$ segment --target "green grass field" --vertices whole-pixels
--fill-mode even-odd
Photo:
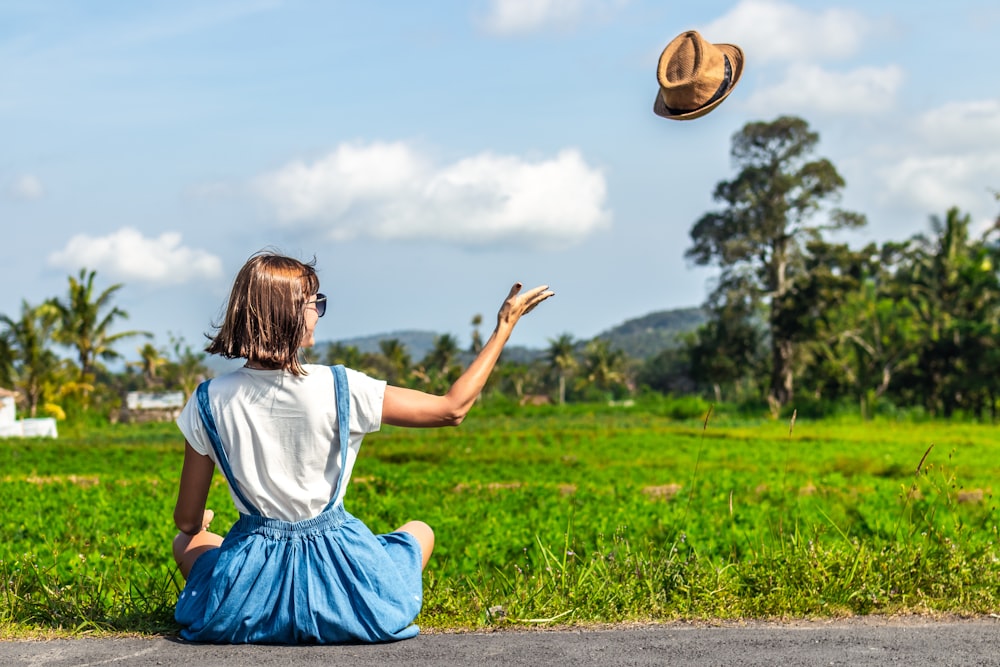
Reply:
[[[669,419],[660,406],[582,407],[525,409],[477,407],[460,428],[444,430],[387,429],[366,438],[345,505],[376,532],[388,532],[408,519],[424,519],[436,529],[437,547],[425,575],[425,607],[418,621],[425,628],[465,628],[514,624],[570,624],[678,619],[767,618],[910,612],[979,614],[1000,610],[996,513],[992,489],[1000,467],[1000,431],[994,426],[963,423],[832,422],[749,420],[727,415],[724,410],[686,420]],[[172,611],[181,581],[171,561],[172,517],[184,443],[172,423],[64,431],[60,440],[0,440],[0,637],[89,632],[173,633]],[[217,515],[212,529],[223,532],[237,517],[218,473],[209,500]]]

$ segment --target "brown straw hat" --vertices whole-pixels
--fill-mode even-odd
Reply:
[[[721,103],[735,87],[743,73],[744,53],[740,47],[730,44],[714,44],[707,42],[696,30],[683,33],[672,40],[660,55],[656,76],[661,87],[654,103],[654,113],[662,117],[677,120],[690,120],[707,114]]]

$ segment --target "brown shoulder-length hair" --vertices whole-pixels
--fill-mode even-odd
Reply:
[[[235,278],[222,323],[216,326],[217,331],[206,348],[206,352],[220,355],[228,359],[243,358],[268,368],[288,370],[297,375],[305,374],[297,353],[305,332],[304,310],[307,299],[318,292],[319,280],[314,268],[315,259],[307,263],[269,251],[262,251],[252,256],[244,265]]]

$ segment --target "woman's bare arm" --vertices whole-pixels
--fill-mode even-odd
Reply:
[[[443,396],[434,395],[415,390],[392,386],[387,387],[383,404],[382,423],[398,426],[421,427],[453,426],[461,423],[485,385],[499,358],[502,351],[519,319],[554,294],[547,286],[540,286],[521,294],[521,283],[516,283],[511,289],[498,314],[496,327],[476,358]]]
[[[205,509],[211,482],[216,466],[210,457],[199,454],[185,441],[185,453],[177,502],[174,511],[175,526],[182,532],[189,535],[196,535],[204,529]]]

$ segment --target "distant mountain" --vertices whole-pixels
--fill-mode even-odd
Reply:
[[[692,331],[707,321],[706,314],[699,308],[693,307],[654,312],[625,322],[597,335],[596,338],[608,340],[614,348],[623,350],[630,358],[647,359],[668,348],[678,345],[682,335]],[[435,340],[439,334],[434,332],[413,330],[400,331],[343,339],[335,342],[348,346],[353,346],[363,353],[378,353],[380,341],[397,338],[409,353],[412,361],[419,362],[433,349]],[[510,361],[527,363],[544,356],[546,350],[513,345],[505,347],[503,359]],[[329,342],[317,343],[320,350],[333,343]]]
[[[707,321],[707,316],[700,307],[687,308],[658,311],[628,321],[597,335],[596,338],[608,340],[613,348],[622,350],[630,357],[638,359],[648,359],[669,348],[678,346],[681,336],[693,331]]]
[[[414,330],[406,330],[358,337],[331,342],[321,342],[316,345],[323,350],[328,345],[338,343],[343,345],[356,347],[361,353],[376,353],[380,351],[379,345],[382,340],[397,339],[405,347],[413,362],[419,362],[433,349],[436,339],[440,334],[435,332]],[[509,345],[504,348],[503,359],[507,361],[518,362],[529,362],[543,355],[544,351],[513,345]],[[464,350],[461,356],[462,363],[472,362],[472,354]]]
[[[646,360],[664,350],[678,345],[682,335],[692,331],[707,321],[705,313],[699,308],[692,307],[654,312],[625,322],[599,334],[595,338],[608,340],[613,348],[620,349],[632,359]],[[317,352],[323,355],[328,347],[336,342],[348,346],[353,346],[363,353],[378,353],[381,340],[397,339],[408,351],[413,362],[419,362],[432,350],[438,333],[427,331],[406,330],[317,343]],[[530,363],[545,356],[547,350],[514,345],[509,345],[504,349],[503,360],[517,363]],[[243,360],[228,360],[213,356],[207,356],[204,361],[214,376],[236,369],[243,364]],[[459,359],[462,364],[470,363],[472,355],[464,350]],[[581,350],[586,341],[579,341]]]
[[[350,347],[356,347],[361,353],[380,353],[379,343],[384,340],[397,339],[406,349],[413,361],[418,361],[423,358],[433,349],[435,340],[440,334],[434,332],[414,330],[405,330],[386,333],[363,336],[340,340],[335,342]]]

